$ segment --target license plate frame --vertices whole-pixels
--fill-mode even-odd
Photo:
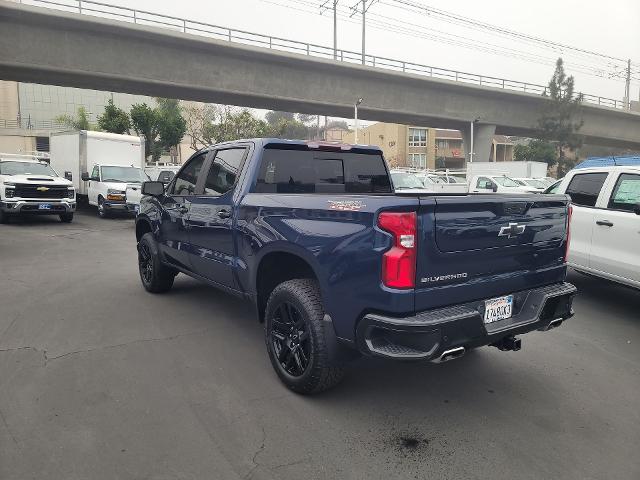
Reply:
[[[507,295],[499,297],[493,298],[485,301],[485,306],[483,318],[485,325],[490,324],[513,317],[513,305],[514,295]]]
[[[52,205],[47,203],[43,203],[38,205],[38,210],[50,210],[52,209]]]

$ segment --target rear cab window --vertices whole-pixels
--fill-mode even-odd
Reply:
[[[572,203],[576,205],[590,207],[595,207],[602,188],[609,174],[605,172],[603,173],[583,173],[574,175],[565,191],[571,198]]]
[[[261,164],[256,184],[253,191],[257,193],[307,193],[383,194],[392,193],[391,182],[382,156],[379,152],[366,153],[322,151],[310,150],[266,148],[263,153]]]
[[[620,210],[634,212],[638,204],[640,204],[640,174],[621,173],[618,178],[608,203],[607,208],[615,210]]]

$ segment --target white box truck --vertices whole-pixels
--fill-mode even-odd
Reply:
[[[78,197],[87,200],[89,204],[98,207],[98,216],[105,217],[118,212],[129,213],[134,211],[133,206],[127,204],[126,197],[127,187],[139,189],[142,182],[149,180],[143,169],[145,165],[144,146],[144,139],[134,136],[81,130],[51,134],[50,141],[51,165],[75,186]]]
[[[511,161],[507,162],[469,162],[466,167],[467,173],[467,179],[480,175],[503,175],[512,178],[543,178],[547,176],[547,169],[548,165],[544,162],[526,161]]]

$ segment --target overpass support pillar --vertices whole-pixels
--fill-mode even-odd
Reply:
[[[463,141],[463,145],[467,163],[472,157],[474,162],[485,162],[489,161],[493,138],[496,129],[495,125],[474,122],[473,129],[473,157],[470,156],[471,150],[471,121],[466,127],[461,130]]]

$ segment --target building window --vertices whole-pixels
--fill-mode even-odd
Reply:
[[[416,168],[426,168],[426,154],[422,153],[420,154],[408,154],[408,163],[407,161],[408,166]]]
[[[449,148],[449,144],[448,140],[444,140],[440,139],[438,140],[437,141],[437,148],[440,150],[448,149]]]
[[[426,135],[427,137],[426,129],[413,128],[409,128],[409,147],[419,147],[427,145],[427,140]]]

